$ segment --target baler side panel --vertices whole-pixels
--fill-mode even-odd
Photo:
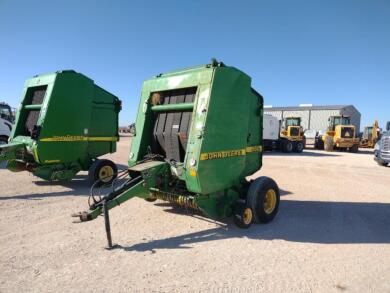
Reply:
[[[94,95],[93,95],[91,119],[88,131],[88,136],[102,138],[106,141],[88,141],[88,153],[92,158],[116,151],[116,141],[119,140],[118,127],[118,120],[119,110],[118,105],[119,101],[117,97],[111,94],[98,86],[94,85]]]
[[[53,163],[82,161],[86,159],[87,149],[88,142],[78,139],[85,136],[85,129],[89,128],[91,117],[91,105],[93,94],[93,81],[83,75],[74,73],[58,73],[51,95],[47,97],[48,103],[46,107],[38,143],[38,151],[41,163]]]
[[[247,145],[249,117],[248,112],[248,108],[251,104],[249,91],[251,87],[249,76],[231,67],[216,67],[208,107],[206,111],[207,115],[204,132],[202,139],[198,170],[199,190],[190,190],[205,194],[211,193],[226,189],[236,185],[243,179],[246,161],[245,151]],[[213,154],[208,157],[207,154]]]
[[[249,118],[248,129],[247,150],[251,147],[253,151],[247,151],[245,167],[241,176],[245,177],[257,171],[261,168],[262,164],[263,138],[263,100],[262,96],[258,94],[251,89],[248,93],[248,104],[249,108],[247,111]]]

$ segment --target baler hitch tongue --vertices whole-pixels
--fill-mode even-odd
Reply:
[[[74,220],[73,223],[79,223],[92,220],[89,216],[88,218],[88,212],[84,211],[84,212],[73,213],[71,216],[71,217],[78,218],[78,220]]]
[[[4,162],[2,161],[7,161],[15,159],[17,159],[17,155],[19,151],[23,151],[25,148],[24,144],[22,143],[8,143],[10,144],[1,145],[0,148],[0,163]]]

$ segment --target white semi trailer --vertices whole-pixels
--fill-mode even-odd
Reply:
[[[280,147],[280,122],[277,118],[273,116],[268,114],[264,114],[263,117],[263,145],[266,151],[267,150],[272,150],[279,149]]]

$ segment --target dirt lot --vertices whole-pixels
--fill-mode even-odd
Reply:
[[[0,234],[0,292],[56,292],[95,291],[99,292],[170,291],[257,292],[261,290],[271,292],[390,292],[390,168],[383,168],[376,165],[370,152],[356,154],[344,153],[326,153],[307,149],[301,155],[265,154],[264,168],[254,176],[266,175],[275,179],[282,191],[280,211],[276,219],[268,225],[254,225],[248,230],[239,230],[228,220],[227,229],[208,221],[189,216],[183,211],[161,202],[149,203],[139,199],[134,199],[111,211],[111,221],[114,240],[121,248],[111,251],[103,250],[106,242],[102,218],[82,224],[72,224],[70,214],[87,208],[88,185],[84,173],[68,184],[44,182],[24,172],[15,174],[1,168],[0,207],[1,211]],[[125,169],[130,140],[126,138],[120,142],[119,151],[110,157]]]

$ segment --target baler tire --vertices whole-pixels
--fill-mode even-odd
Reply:
[[[291,153],[293,150],[293,146],[292,142],[288,140],[284,140],[282,143],[282,148],[283,152],[287,153]]]
[[[304,146],[303,142],[299,141],[296,141],[294,144],[294,151],[298,153],[302,153],[304,148]]]
[[[254,212],[254,223],[267,223],[273,220],[278,212],[280,201],[280,192],[278,187],[275,181],[268,177],[259,177],[251,183],[247,195],[247,204],[251,207]]]
[[[244,203],[238,202],[236,202],[234,206],[233,215],[233,220],[236,226],[242,229],[247,229],[253,224],[254,218],[254,214],[253,210]]]
[[[95,184],[95,182],[99,180],[101,181],[95,185],[99,186],[106,185],[110,184],[116,179],[118,170],[116,164],[113,162],[109,160],[105,159],[96,159],[90,167],[88,177],[89,175],[89,180],[91,184]],[[111,178],[109,173],[107,177],[110,177],[110,179],[106,181],[101,180],[102,179],[100,175],[104,172],[103,168],[110,170],[110,174],[112,171],[112,176]]]

